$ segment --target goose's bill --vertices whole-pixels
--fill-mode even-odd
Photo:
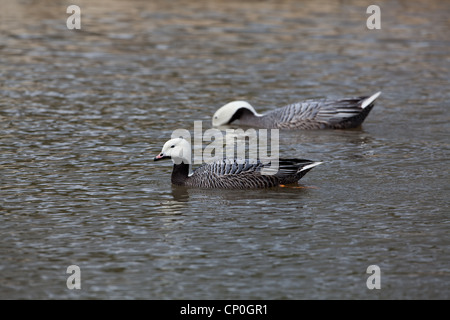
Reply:
[[[154,156],[154,161],[162,160],[167,159],[171,159],[171,157],[169,156],[163,155],[162,153],[160,154],[155,157]]]

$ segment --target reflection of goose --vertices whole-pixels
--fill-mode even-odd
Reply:
[[[231,102],[218,109],[214,115],[212,121],[213,126],[227,125],[238,119],[242,125],[263,128],[294,129],[346,129],[358,127],[364,120],[374,106],[374,102],[382,92],[379,92],[369,97],[364,97],[350,98],[338,100],[308,100],[276,109],[263,115],[257,113],[253,107],[248,103],[244,101],[237,101]]]
[[[161,153],[154,158],[155,161],[165,159],[173,159],[174,165],[171,180],[173,184],[192,187],[209,188],[241,189],[256,188],[265,188],[288,184],[295,183],[311,169],[321,163],[302,159],[279,159],[278,164],[278,170],[275,174],[269,175],[262,174],[262,169],[270,169],[271,162],[255,161],[254,163],[248,160],[242,163],[236,160],[226,159],[203,165],[198,168],[194,171],[190,173],[190,152],[191,148],[190,144],[187,140],[180,138],[176,138],[168,141],[164,145]]]
[[[172,196],[175,201],[180,202],[188,202],[189,200],[189,194],[187,188],[180,186],[174,185],[172,188]]]

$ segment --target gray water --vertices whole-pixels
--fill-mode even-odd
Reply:
[[[449,210],[450,119],[449,115],[450,3],[445,1],[385,1],[378,3],[381,10],[381,30],[367,29],[367,1],[267,1],[262,3],[255,1],[170,1],[15,1],[1,0],[0,27],[0,299],[450,299]],[[300,187],[244,191],[198,190],[173,187],[170,183],[171,162],[152,162],[175,128],[193,129],[194,121],[203,121],[203,130],[211,129],[211,116],[217,108],[232,100],[245,99],[260,112],[308,98],[339,98],[383,92],[360,130],[280,132],[280,156],[324,161],[300,180]],[[66,7],[72,4],[81,6],[81,30],[66,29]],[[81,267],[81,289],[69,290],[66,284],[70,264]],[[379,265],[381,289],[370,289],[366,286],[368,265]]]

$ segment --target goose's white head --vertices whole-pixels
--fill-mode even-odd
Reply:
[[[212,121],[212,126],[219,126],[229,124],[234,121],[239,119],[245,112],[250,112],[256,116],[262,116],[255,111],[255,110],[248,102],[244,101],[233,101],[223,106],[217,110],[213,116]]]
[[[161,152],[154,158],[154,162],[155,161],[166,159],[171,159],[176,164],[181,164],[182,162],[186,164],[191,164],[191,147],[190,143],[186,140],[182,138],[175,138],[166,142],[163,147]]]

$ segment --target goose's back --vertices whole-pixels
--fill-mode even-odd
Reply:
[[[267,188],[285,184],[295,183],[304,175],[311,169],[303,170],[305,166],[313,164],[313,161],[302,159],[279,159],[278,163],[274,163],[270,161],[250,160],[241,161],[232,159],[223,159],[211,163],[205,164],[195,170],[186,181],[186,186],[207,188],[242,189],[263,188]],[[266,174],[271,170],[276,170],[271,172],[273,174]],[[262,172],[263,168],[268,171]]]
[[[269,164],[259,161],[245,160],[242,161],[230,159],[223,159],[211,163],[205,164],[195,170],[186,182],[186,186],[191,186],[207,188],[243,189],[254,188],[263,188],[277,186],[279,183],[279,179],[273,175],[265,175],[261,174],[261,170]]]
[[[264,121],[265,125],[272,128],[287,129],[314,129],[337,128],[347,128],[359,125],[364,119],[370,111],[373,105],[362,110],[361,103],[367,97],[354,98],[338,100],[307,100],[302,102],[291,104],[281,108],[276,109],[266,114]]]

